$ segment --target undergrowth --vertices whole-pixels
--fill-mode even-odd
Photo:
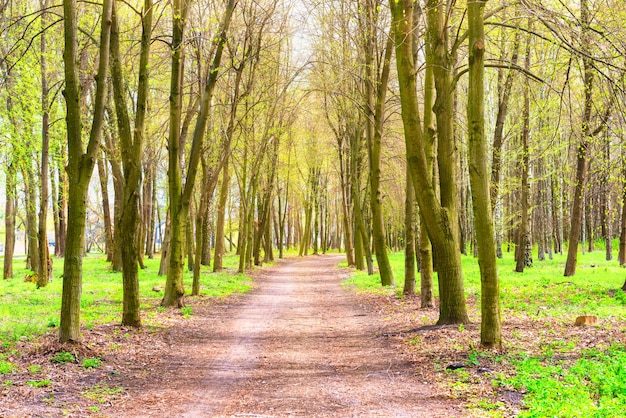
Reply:
[[[63,259],[58,259],[54,261],[53,278],[48,286],[38,289],[33,283],[24,282],[24,276],[28,271],[20,266],[24,265],[24,258],[15,258],[14,263],[15,278],[0,281],[0,351],[18,340],[29,340],[51,328],[58,327],[61,304]],[[113,272],[102,254],[88,254],[83,261],[83,275],[81,305],[81,326],[89,329],[100,324],[121,322],[122,308],[122,273]],[[201,296],[221,298],[236,293],[242,293],[250,290],[251,280],[248,276],[233,273],[239,259],[233,255],[226,254],[223,261],[226,271],[219,273],[213,273],[211,268],[204,266],[201,275]],[[156,317],[155,313],[159,311],[158,306],[163,296],[165,276],[158,276],[159,259],[145,259],[147,268],[139,271],[139,288],[143,321],[145,325],[155,325]],[[191,272],[186,271],[184,277],[185,289],[190,293],[193,276]]]
[[[496,355],[490,352],[476,352],[473,348],[467,349],[467,337],[459,333],[458,339],[449,341],[450,351],[465,359],[466,369],[451,373],[442,373],[441,382],[450,392],[450,396],[465,400],[476,416],[506,416],[518,414],[522,417],[622,417],[626,408],[626,352],[624,336],[626,332],[626,294],[621,290],[626,274],[616,261],[606,261],[604,251],[598,250],[591,253],[579,254],[576,276],[562,277],[567,254],[556,254],[552,260],[535,261],[533,266],[520,273],[514,272],[515,264],[512,253],[505,253],[503,259],[498,260],[503,322],[509,325],[503,351]],[[404,254],[390,254],[396,287],[390,289],[381,287],[378,274],[369,276],[364,272],[357,272],[343,283],[360,291],[401,299],[404,279]],[[462,256],[465,289],[471,322],[480,325],[480,275],[477,260],[471,256]],[[584,330],[572,325],[578,315],[596,315],[599,323]],[[501,401],[503,391],[513,391],[523,397],[521,403],[511,409]],[[419,334],[406,340],[411,349],[423,353],[429,350]],[[494,373],[476,373],[480,365],[494,368]],[[434,284],[437,295],[437,280],[435,274]],[[478,341],[478,330],[472,338]],[[417,288],[419,292],[419,273]]]

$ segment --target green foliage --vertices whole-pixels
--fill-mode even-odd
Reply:
[[[526,390],[527,394],[524,399],[525,410],[520,413],[520,417],[566,416],[605,417],[621,416],[626,407],[626,351],[624,346],[615,346],[605,351],[594,349],[584,351],[581,358],[572,364],[533,357],[524,357],[516,362],[516,375],[496,382],[502,386],[509,386],[517,390]]]
[[[190,306],[185,306],[180,309],[182,315],[187,319],[191,316],[193,312],[193,308]]]
[[[17,258],[14,262],[15,275],[16,279],[0,281],[0,315],[3,319],[0,323],[0,342],[5,349],[17,340],[29,340],[54,328],[58,325],[61,303],[62,281],[60,277],[62,273],[63,260],[54,260],[53,279],[47,287],[38,289],[30,283],[24,283],[20,278],[26,274],[27,270],[17,268],[23,264],[23,259]],[[90,254],[84,258],[83,271],[83,289],[81,301],[81,316],[82,326],[88,329],[102,323],[115,323],[121,321],[122,305],[122,274],[111,272],[109,264],[101,254]],[[201,296],[226,297],[234,293],[245,293],[251,288],[251,280],[248,276],[231,273],[237,264],[237,257],[233,255],[226,255],[223,260],[226,271],[212,274],[207,266],[203,269],[201,279]],[[166,278],[158,275],[159,259],[145,259],[147,268],[139,272],[140,295],[144,326],[156,325],[156,313],[165,311],[158,306],[163,295],[151,290],[155,287],[162,287]],[[185,287],[190,290],[193,276],[191,272],[185,272]]]
[[[12,373],[17,370],[17,366],[14,364],[10,362],[3,360],[0,359],[0,374],[4,375]]]
[[[82,394],[84,398],[97,401],[102,404],[107,403],[110,399],[112,397],[123,392],[123,388],[116,386],[110,386],[106,384],[96,384],[91,388],[86,391]]]
[[[76,358],[73,354],[66,351],[63,351],[56,353],[54,357],[52,357],[50,361],[53,363],[62,364],[71,363],[76,362]]]
[[[27,367],[29,368],[28,369],[31,374],[36,374],[41,373],[42,369],[42,366],[40,365],[31,365]]]
[[[52,380],[46,379],[42,380],[31,380],[26,382],[26,384],[32,387],[38,387],[36,388],[46,387],[50,385],[51,381]]]
[[[83,359],[82,363],[83,367],[87,369],[100,367],[103,363],[103,361],[98,357],[94,358],[87,358]]]

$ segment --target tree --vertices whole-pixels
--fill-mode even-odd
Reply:
[[[441,194],[441,203],[438,199],[428,167],[417,97],[416,67],[413,55],[413,2],[409,0],[389,0],[393,16],[392,24],[395,41],[396,58],[407,158],[419,207],[434,250],[437,254],[436,265],[438,276],[440,295],[440,316],[437,324],[467,323],[469,320],[466,309],[458,241],[458,227],[456,205],[454,201],[456,197],[454,178],[455,173],[450,133],[444,128],[443,135],[439,128],[441,124],[450,123],[444,119],[445,112],[438,115],[439,146],[438,160]],[[435,44],[434,50],[439,50],[446,45],[441,44],[443,13],[442,7],[430,2],[430,20],[434,21],[429,30],[429,37]],[[450,86],[449,74],[438,74],[435,70],[435,85],[440,77],[435,108],[450,105],[441,97]],[[445,71],[446,65],[440,71]]]
[[[145,0],[141,16],[142,31],[138,74],[137,102],[134,129],[131,134],[131,126],[126,99],[125,83],[121,64],[120,43],[120,30],[116,4],[112,6],[111,49],[111,75],[116,111],[123,169],[123,191],[118,224],[116,230],[116,240],[120,240],[123,271],[123,305],[122,324],[135,327],[141,327],[138,273],[140,237],[139,233],[140,229],[139,209],[144,128],[146,116],[149,80],[149,62],[152,28],[153,5],[151,0]]]
[[[184,240],[191,198],[196,177],[202,144],[204,137],[209,116],[210,104],[218,75],[223,51],[227,40],[226,36],[237,0],[229,0],[216,36],[216,47],[201,97],[199,111],[194,129],[185,182],[183,187],[180,159],[180,97],[180,83],[183,46],[184,24],[187,14],[187,5],[186,0],[175,0],[173,4],[172,67],[170,90],[170,123],[168,143],[169,156],[168,179],[168,185],[170,201],[170,220],[169,263],[164,297],[161,303],[164,306],[184,306],[183,270],[184,266]]]
[[[469,146],[469,168],[475,228],[478,250],[478,260],[481,276],[481,345],[488,347],[500,347],[502,341],[500,310],[500,294],[496,258],[495,241],[490,199],[489,178],[487,166],[487,142],[485,136],[484,100],[484,65],[485,43],[483,14],[486,0],[477,0],[468,3],[468,34],[469,52],[468,59],[469,71],[467,112],[468,116]]]
[[[395,285],[392,271],[387,252],[383,218],[380,186],[381,172],[381,141],[383,134],[383,123],[385,115],[386,94],[389,77],[393,40],[392,36],[387,36],[382,62],[374,62],[375,44],[378,37],[376,28],[379,21],[380,4],[372,0],[366,0],[363,8],[364,22],[361,29],[364,41],[364,62],[366,129],[369,169],[370,205],[372,212],[372,238],[382,286],[391,286]]]
[[[66,0],[63,5],[64,15],[64,40],[65,88],[68,161],[67,170],[69,182],[68,219],[67,239],[65,251],[61,315],[59,335],[60,342],[80,341],[80,302],[82,286],[82,258],[84,250],[87,193],[92,173],[97,157],[103,124],[108,70],[112,1],[104,0],[102,8],[98,71],[96,77],[96,91],[92,124],[87,147],[83,150],[80,86],[77,63],[78,54],[77,27],[78,18],[77,13],[76,0]]]

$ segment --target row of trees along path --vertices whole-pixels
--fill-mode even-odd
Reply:
[[[166,276],[162,306],[184,306],[184,267],[194,270],[193,295],[200,290],[200,266],[211,263],[211,243],[216,243],[214,268],[219,271],[226,241],[239,256],[239,273],[273,258],[274,248],[298,247],[300,255],[336,248],[345,251],[349,265],[373,274],[375,253],[382,286],[396,284],[387,256],[389,248],[406,250],[405,292],[414,294],[417,258],[423,307],[434,306],[433,280],[437,271],[440,325],[468,322],[460,254],[473,249],[481,271],[481,344],[488,348],[501,346],[499,287],[496,260],[504,246],[515,247],[518,273],[531,264],[534,243],[540,259],[563,250],[564,236],[570,236],[565,275],[574,275],[580,241],[587,241],[589,251],[601,232],[610,259],[613,240],[620,231],[620,263],[626,263],[626,220],[624,178],[622,100],[626,69],[623,60],[624,29],[616,9],[585,0],[548,5],[532,0],[505,3],[393,0],[277,1],[269,0],[189,1],[120,3],[112,0],[89,4],[68,0],[61,5],[26,0],[0,3],[0,24],[8,41],[0,46],[2,75],[2,154],[6,161],[5,251],[4,278],[11,277],[17,219],[25,219],[29,268],[36,272],[37,287],[45,287],[50,276],[47,232],[48,208],[55,222],[55,255],[64,257],[60,341],[79,342],[83,253],[93,242],[103,246],[114,270],[123,271],[123,325],[141,327],[137,269],[156,252],[156,230],[160,238],[161,273]],[[93,191],[92,172],[98,166],[100,196]],[[90,232],[102,220],[102,238]],[[113,184],[114,203],[109,203],[108,183]],[[307,28],[307,34],[297,37],[295,28]]]

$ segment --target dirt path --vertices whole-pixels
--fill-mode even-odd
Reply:
[[[402,358],[401,349],[380,335],[381,322],[359,306],[352,294],[339,286],[343,272],[335,267],[342,258],[334,256],[288,260],[261,271],[257,278],[258,288],[235,304],[194,313],[195,326],[189,329],[178,327],[169,335],[170,351],[164,359],[167,369],[146,371],[135,378],[141,380],[141,392],[129,394],[130,398],[117,413],[126,416],[180,416],[189,417],[212,416],[334,416],[442,417],[461,416],[460,410],[436,395],[436,388],[417,382],[414,373],[415,367]]]

